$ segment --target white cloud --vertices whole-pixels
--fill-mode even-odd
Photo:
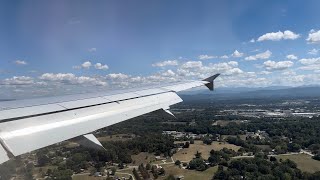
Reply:
[[[89,48],[88,51],[91,52],[96,52],[97,50],[97,48]]]
[[[210,59],[217,58],[216,56],[204,55],[200,55],[197,57],[201,60],[206,60]]]
[[[293,54],[289,54],[291,55],[287,55],[286,58],[291,60],[295,60],[299,58]]]
[[[178,61],[176,60],[168,60],[166,61],[158,62],[154,64],[151,65],[154,67],[158,67],[173,66],[177,66],[178,65]]]
[[[299,61],[302,65],[302,66],[298,68],[302,70],[313,71],[318,72],[320,69],[320,57],[316,58],[308,58],[300,59]]]
[[[243,73],[243,71],[241,69],[237,68],[233,68],[229,70],[228,70],[223,74],[226,75],[234,75]]]
[[[293,40],[299,38],[300,36],[299,34],[295,34],[294,32],[287,30],[283,32],[280,31],[276,32],[267,33],[259,37],[257,41],[263,41],[268,40],[275,41],[279,41],[283,39],[286,40],[288,39]]]
[[[312,29],[309,33],[308,36],[308,38],[306,40],[310,43],[319,43],[320,41],[320,30],[316,31]]]
[[[189,61],[187,62],[183,64],[182,64],[181,68],[184,69],[188,69],[201,68],[202,66],[202,62],[200,61]]]
[[[288,70],[281,73],[281,74],[285,76],[295,76],[297,73],[296,72],[291,70]]]
[[[194,77],[197,79],[205,78],[206,77],[216,73],[221,73],[226,76],[229,76],[243,73],[243,71],[236,66],[238,66],[238,62],[234,61],[219,63],[209,63],[208,65],[204,65],[201,61],[188,61],[180,66],[177,70],[177,75],[182,76]]]
[[[109,69],[108,65],[104,64],[106,65],[102,65],[101,63],[97,63],[93,66],[97,69],[100,70],[105,70]]]
[[[246,57],[245,60],[250,61],[261,59],[267,59],[271,57],[272,53],[272,52],[268,50],[266,51],[261,53],[251,56]]]
[[[119,73],[112,73],[107,75],[106,74],[107,79],[116,80],[123,79],[121,80],[126,79],[127,79],[131,76],[125,74]]]
[[[228,64],[232,66],[237,67],[238,66],[238,62],[234,61],[229,61]]]
[[[277,62],[269,60],[267,61],[266,61],[263,63],[264,67],[268,70],[283,70],[288,68],[292,66],[293,66],[294,63],[291,61],[281,61]]]
[[[308,54],[313,55],[317,55],[319,50],[317,49],[311,49],[313,50],[309,50],[308,53]]]
[[[27,62],[22,60],[17,60],[13,62],[17,65],[27,65]]]
[[[253,43],[255,42],[255,39],[252,39],[248,42]]]
[[[39,78],[43,80],[56,81],[73,81],[71,80],[75,79],[76,76],[74,74],[70,73],[60,73],[56,74],[50,73],[44,73],[46,74],[42,74]]]
[[[172,70],[168,70],[164,72],[163,71],[162,75],[167,77],[171,77],[176,75]]]
[[[89,69],[92,65],[93,64],[89,61],[84,62],[81,66],[83,67],[81,68]]]
[[[273,72],[267,71],[262,71],[257,74],[264,75],[268,75],[272,73]]]
[[[232,54],[231,56],[234,57],[238,57],[236,58],[241,57],[245,54],[243,53],[242,53],[237,50],[235,50]]]
[[[24,76],[14,76],[11,78],[7,78],[2,81],[1,84],[8,85],[27,85],[34,84],[34,79],[32,77]]]
[[[320,64],[320,57],[316,58],[306,58],[299,60],[300,63],[304,65],[309,65]]]
[[[219,58],[224,59],[228,59],[230,57],[226,55],[224,55]]]
[[[97,78],[95,78],[84,76],[80,76],[78,77],[71,73],[56,73],[58,74],[50,73],[45,73],[40,76],[39,79],[47,81],[60,82],[58,83],[69,84],[81,84],[96,85],[103,86],[107,85],[107,83]]]
[[[71,67],[74,69],[78,69],[78,70],[83,68],[84,69],[88,69],[93,66],[95,69],[102,70],[107,70],[109,69],[108,65],[100,63],[97,63],[93,65],[90,61],[87,61],[83,63],[79,66],[78,65],[76,66]]]

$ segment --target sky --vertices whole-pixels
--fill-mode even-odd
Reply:
[[[216,87],[255,87],[320,85],[320,10],[320,1],[307,1],[249,0],[244,1],[228,0],[200,0],[196,1],[186,0],[137,0],[133,1],[117,0],[102,1],[98,0],[34,1],[21,0],[13,1],[5,0],[0,2],[0,99],[13,98],[24,98],[99,91],[186,80],[202,79],[217,73],[222,73],[216,83]]]

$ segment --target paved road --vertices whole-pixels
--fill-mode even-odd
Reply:
[[[310,152],[303,150],[301,150],[300,153],[306,154],[312,156],[313,157],[315,155]]]

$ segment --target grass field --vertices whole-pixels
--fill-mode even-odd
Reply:
[[[190,144],[190,147],[188,148],[183,149],[179,151],[175,154],[173,156],[174,160],[187,161],[189,161],[193,159],[194,158],[194,154],[198,151],[202,153],[202,157],[206,159],[209,157],[210,153],[211,150],[213,149],[217,151],[218,151],[224,148],[225,147],[229,149],[232,149],[236,151],[241,147],[227,143],[220,143],[215,141],[210,145],[206,145],[201,141],[195,141],[195,143],[194,144]]]
[[[220,125],[221,127],[225,127],[226,126],[230,123],[234,123],[239,124],[244,123],[240,120],[231,120],[233,121],[229,120],[217,120],[213,122],[212,125],[215,126]]]
[[[164,179],[170,174],[179,176],[182,175],[184,176],[184,180],[202,180],[211,179],[218,168],[217,166],[213,167],[211,167],[205,171],[202,172],[193,170],[180,169],[179,167],[173,164],[169,165],[164,165],[163,168],[164,168],[166,172],[166,176],[164,177],[159,177],[159,179]]]
[[[300,170],[307,172],[313,173],[317,171],[320,171],[320,161],[314,160],[311,156],[304,154],[298,154],[294,155],[281,155],[277,156],[277,159],[281,159],[286,160],[284,159],[289,159],[295,162]]]
[[[267,149],[271,149],[270,145],[254,145],[262,149],[263,150]]]
[[[225,139],[229,137],[238,137],[235,135],[221,135],[221,139]],[[240,139],[245,140],[246,140],[247,135],[239,135]]]
[[[140,165],[142,163],[145,165],[150,162],[154,162],[156,159],[154,155],[146,152],[142,152],[136,155],[132,155],[131,157],[132,159],[132,163],[130,164],[135,165]]]
[[[101,177],[97,177],[86,175],[88,174],[84,175],[81,175],[77,174],[79,175],[75,175],[71,178],[74,180],[102,180],[106,178]]]

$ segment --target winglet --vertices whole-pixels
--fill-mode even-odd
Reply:
[[[205,84],[212,92],[214,89],[214,80],[221,74],[217,73],[219,74],[216,74],[203,80],[204,81],[210,82],[206,84]]]

